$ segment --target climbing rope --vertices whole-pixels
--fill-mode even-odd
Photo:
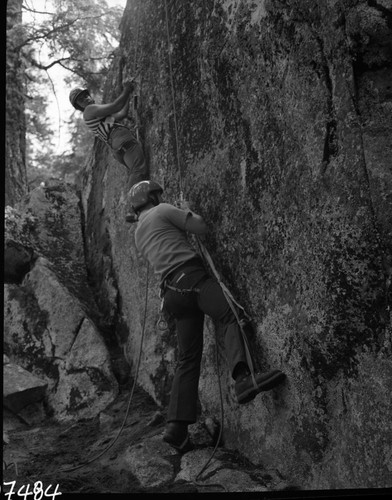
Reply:
[[[140,4],[138,9],[135,5],[135,7],[137,11],[137,15],[136,30],[136,38],[135,45],[134,58],[134,62],[133,69],[134,67],[134,72],[136,75],[137,67],[138,54],[137,51],[138,51],[140,26]]]
[[[139,351],[134,380],[130,396],[128,402],[126,412],[121,426],[117,434],[109,445],[99,454],[95,457],[90,460],[71,468],[59,468],[63,472],[69,472],[77,470],[88,465],[92,463],[105,454],[115,443],[117,441],[123,430],[129,414],[130,407],[137,381],[139,370],[142,352],[143,343],[144,339],[147,313],[148,297],[149,271],[149,264],[147,263],[145,292],[144,311],[142,326],[142,330]]]
[[[136,35],[134,55],[133,74],[136,75],[138,71],[138,52],[139,44],[140,22],[140,4],[138,7],[134,6],[137,11],[136,18]],[[134,93],[133,100],[133,107],[135,118],[135,128],[136,138],[139,142],[139,120],[137,108],[138,106],[138,95]],[[138,89],[140,85],[140,81],[138,81]]]
[[[183,200],[183,184],[180,158],[177,116],[175,102],[175,90],[172,65],[170,34],[167,0],[164,3],[165,7],[166,29],[168,52],[169,72],[171,89],[176,149],[176,158],[179,175],[180,193],[180,200]],[[254,368],[246,336],[239,317],[234,305],[235,304],[243,310],[241,306],[237,304],[227,288],[219,277],[210,255],[200,240],[196,236],[196,240],[201,251],[200,253],[204,256],[215,275],[222,289],[228,303],[233,312],[238,323],[244,340],[245,350],[254,385],[257,386],[254,374]],[[219,374],[218,351],[217,333],[215,330],[215,344],[216,360],[218,379],[220,397],[221,415],[221,422],[219,435],[212,453],[208,460],[195,477],[193,482],[196,486],[203,487],[221,487],[224,491],[228,491],[223,484],[217,483],[204,484],[199,482],[200,477],[211,461],[215,454],[220,441],[223,430],[224,413],[223,410],[223,399]]]
[[[173,112],[175,139],[177,168],[179,173],[180,195],[180,199],[183,200],[183,184],[180,157],[179,144],[178,129],[176,108],[175,101],[175,90],[172,65],[171,50],[169,19],[167,1],[165,0],[164,4],[165,6],[166,28],[167,41],[168,53],[169,71],[171,90]],[[216,486],[222,488],[227,491],[223,484],[211,484],[207,485],[199,482],[198,479],[211,461],[216,452],[216,450],[219,444],[221,437],[223,425],[223,401],[220,382],[219,371],[218,369],[218,376],[220,396],[221,406],[221,422],[219,436],[212,453],[209,459],[196,476],[193,482],[196,485],[200,487],[211,487]],[[218,356],[217,351],[218,347],[216,343],[216,358],[218,363]]]
[[[201,241],[200,238],[196,237],[196,241],[199,249],[199,253],[203,256],[221,287],[227,301],[235,317],[240,329],[244,343],[245,352],[247,361],[251,374],[253,383],[256,388],[257,384],[255,377],[255,370],[253,361],[248,340],[245,332],[243,327],[243,323],[240,318],[238,314],[237,310],[235,306],[239,309],[243,311],[244,316],[249,320],[250,318],[242,306],[235,300],[230,292],[226,286],[223,282],[218,272],[208,251]]]
[[[200,482],[200,478],[202,474],[207,468],[215,454],[221,440],[223,428],[224,414],[224,409],[222,391],[221,382],[219,374],[219,366],[218,345],[217,332],[215,328],[215,358],[217,370],[218,384],[219,389],[220,401],[221,424],[219,427],[219,433],[216,439],[215,445],[212,453],[207,461],[195,477],[193,482],[196,486],[207,487],[217,487],[221,488],[226,492],[228,492],[227,488],[223,484],[219,483],[213,483],[205,484]]]
[[[172,101],[173,113],[174,125],[175,139],[176,153],[177,169],[179,173],[180,195],[180,199],[183,199],[182,171],[181,167],[180,158],[179,144],[178,129],[176,108],[175,101],[175,90],[172,65],[170,36],[169,19],[168,13],[167,0],[165,0],[166,31],[167,36],[168,56],[169,68],[169,72],[171,88]]]
[[[94,462],[106,453],[116,442],[120,436],[125,426],[129,413],[130,407],[137,381],[142,353],[146,322],[148,303],[148,281],[149,266],[147,262],[147,267],[144,312],[141,339],[134,381],[123,422],[117,434],[109,445],[99,454],[93,458],[74,467],[68,468],[61,468],[62,471],[69,472],[80,469]],[[220,443],[223,430],[224,412],[223,400],[221,383],[219,375],[219,366],[217,333],[215,330],[215,349],[216,361],[220,399],[221,419],[221,423],[218,436],[212,453],[207,461],[195,477],[193,482],[196,486],[203,487],[218,487],[227,492],[226,488],[223,484],[217,483],[212,483],[208,484],[200,483],[200,477],[207,468],[213,458]],[[176,149],[176,158],[179,175],[180,191],[180,196],[183,200],[182,183],[182,174],[180,160],[177,118],[175,104],[175,94],[171,56],[171,50],[167,0],[165,0],[166,28],[168,45],[169,65],[172,98]],[[237,312],[234,307],[233,302],[240,307],[234,300],[229,292],[220,279],[211,258],[203,245],[198,239],[198,242],[203,254],[217,277],[220,284],[240,326],[242,333],[243,331]],[[136,70],[137,58],[137,51],[139,32],[139,25],[140,19],[138,15],[135,49],[134,67]],[[249,364],[253,377],[253,365],[249,352]],[[138,123],[135,128],[138,139]],[[245,343],[246,339],[245,335],[243,332]],[[245,351],[248,352],[248,347]]]

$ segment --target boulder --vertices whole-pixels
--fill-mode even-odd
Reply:
[[[170,460],[170,456],[177,454],[170,446],[164,443],[161,436],[156,436],[146,439],[142,442],[129,447],[124,454],[123,458],[125,466],[138,480],[142,487],[159,487],[171,481],[174,475],[174,468]]]
[[[84,309],[78,300],[58,279],[49,262],[40,256],[21,285],[5,285],[5,341],[9,354],[26,368],[43,377],[48,382],[47,402],[55,417],[62,420],[93,417],[106,407],[114,399],[118,392],[118,386],[111,367],[111,358],[104,341],[92,321],[86,315]]]
[[[202,482],[206,476],[211,476],[215,474],[224,467],[223,461],[220,458],[220,451],[216,452],[213,458],[210,461],[213,450],[212,448],[202,448],[204,449],[199,449],[186,453],[181,459],[181,469],[176,477],[176,481],[186,480],[187,481],[194,481],[204,467],[204,466],[210,459],[208,466],[200,478]]]
[[[3,366],[3,405],[14,413],[19,413],[22,409],[31,404],[42,400],[45,396],[46,390],[48,383],[21,367],[13,363],[9,363]]]
[[[82,218],[77,194],[75,188],[61,182],[57,182],[48,186],[43,185],[36,188],[23,198],[16,207],[6,207],[5,214],[5,272],[6,278],[5,283],[20,283],[38,257],[44,257],[56,271],[57,277],[79,300],[85,309],[92,316],[98,320],[99,316],[92,292],[88,284],[87,271],[84,259],[84,247],[82,225]]]
[[[7,241],[5,245],[4,254],[4,283],[21,283],[25,275],[31,268],[34,258],[34,250],[31,248],[27,248],[16,242],[12,241]]]
[[[113,338],[103,338],[101,330],[108,331],[106,324],[97,308],[89,282],[85,263],[82,220],[78,197],[74,187],[63,183],[53,182],[35,189],[14,208],[6,207],[5,229],[6,269],[7,280],[4,289],[4,338],[6,350],[12,360],[43,379],[47,384],[46,402],[49,411],[59,420],[94,417],[114,399],[118,391],[118,384],[113,371],[111,359],[107,344],[113,345]]]

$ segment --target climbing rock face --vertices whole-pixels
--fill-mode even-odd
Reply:
[[[222,352],[219,359],[225,414],[224,440],[227,446],[238,449],[256,463],[266,463],[305,488],[345,488],[390,486],[392,465],[387,443],[391,442],[391,343],[390,290],[392,235],[391,115],[392,47],[390,2],[292,0],[288,2],[224,0],[191,4],[174,0],[166,2],[142,1],[128,3],[122,22],[121,60],[115,60],[105,88],[105,100],[112,100],[119,75],[132,76],[136,63],[140,74],[139,100],[140,134],[150,165],[150,177],[164,185],[166,201],[173,202],[182,191],[211,228],[205,242],[226,284],[255,321],[252,349],[259,369],[281,368],[288,378],[279,389],[261,395],[244,407],[237,406]],[[104,297],[118,292],[118,333],[135,367],[142,331],[146,336],[146,351],[142,354],[140,384],[158,401],[165,404],[176,357],[175,333],[171,327],[162,336],[156,326],[158,315],[157,279],[149,275],[133,244],[134,226],[125,224],[127,183],[127,170],[113,160],[101,144],[96,149],[95,163],[86,170],[83,199],[86,222],[88,264],[101,292],[102,305],[110,314],[112,302]],[[214,349],[215,342],[212,327],[207,329],[199,396],[204,411],[219,418],[219,395]],[[146,283],[148,287],[147,312],[144,300]]]
[[[142,443],[134,445],[129,447],[124,454],[124,464],[133,475],[135,475],[142,486],[157,487],[166,483],[171,479],[174,474],[174,468],[168,459],[171,455],[176,455],[176,452],[163,442],[161,436],[156,436],[146,440]]]
[[[160,315],[159,281],[137,252],[134,243],[135,225],[124,222],[129,209],[125,200],[130,187],[128,180],[129,173],[126,167],[116,162],[107,148],[97,143],[95,156],[85,169],[82,196],[82,206],[85,217],[86,262],[91,278],[91,283],[97,303],[103,317],[113,325],[113,331],[131,367],[132,374],[137,376],[137,381],[155,400],[158,404],[167,405],[175,363],[176,341],[173,325],[169,324],[167,328],[159,329],[157,325]]]
[[[18,209],[14,208],[6,221],[6,244],[15,243],[22,249],[35,255],[35,260],[30,263],[27,274],[20,274],[17,281],[4,285],[4,348],[10,359],[42,379],[47,387],[45,399],[50,414],[61,421],[93,417],[117,396],[117,382],[114,376],[108,349],[92,318],[98,318],[92,294],[87,283],[87,275],[84,265],[80,213],[78,221],[78,199],[73,188],[58,184],[49,191],[38,187],[25,202],[25,206]]]
[[[137,479],[141,487],[154,488],[157,492],[171,482],[178,485],[187,483],[200,492],[212,492],[211,488],[217,491],[236,492],[257,492],[268,491],[266,484],[266,474],[251,469],[246,471],[246,464],[242,465],[240,471],[230,467],[235,467],[235,456],[229,452],[219,449],[214,451],[211,446],[204,446],[180,456],[167,444],[163,442],[161,434],[146,438],[143,442],[130,446],[118,458],[126,469]]]
[[[212,419],[221,420],[221,402],[224,410],[223,440],[226,447],[240,451],[252,461],[305,489],[376,488],[392,485],[391,440],[392,328],[391,324],[392,174],[390,170],[392,118],[391,70],[392,46],[390,1],[386,0],[300,0],[278,1],[222,0],[199,2],[136,0],[127,4],[122,22],[121,57],[115,58],[104,88],[104,100],[111,101],[121,80],[139,72],[139,130],[150,168],[150,176],[164,187],[165,201],[174,202],[182,192],[211,228],[205,243],[223,280],[254,320],[252,349],[258,369],[281,368],[288,378],[278,389],[258,395],[249,405],[238,406],[223,352],[223,338],[215,338],[213,325],[207,319],[200,389],[201,410]],[[33,190],[19,208],[6,209],[5,254],[5,349],[9,358],[44,381],[49,409],[60,419],[95,417],[118,393],[107,346],[119,345],[140,385],[161,405],[166,406],[177,357],[174,323],[160,328],[159,280],[137,253],[134,243],[135,225],[126,223],[129,171],[113,159],[105,145],[96,140],[94,153],[83,173],[81,201],[70,186],[55,183]],[[129,471],[147,484],[159,473],[167,481],[175,472],[168,459],[157,459],[148,470],[144,468],[156,440],[128,449],[125,456]],[[178,481],[191,479],[195,463],[207,457],[201,449],[184,458]],[[218,454],[211,468],[222,483],[232,476],[240,486],[244,475],[223,469]],[[264,483],[247,483],[247,489],[263,491]]]

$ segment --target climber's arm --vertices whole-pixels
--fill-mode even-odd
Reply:
[[[129,97],[130,93],[134,90],[135,84],[133,80],[131,80],[125,83],[124,88],[122,92],[113,102],[105,104],[91,104],[86,107],[84,111],[83,117],[87,120],[95,118],[102,118],[113,114],[116,118],[116,114],[120,113],[120,117],[125,110],[125,115],[122,117],[125,117],[128,110],[129,101]]]
[[[128,113],[129,105],[129,100],[127,100],[127,101],[121,110],[116,113],[112,114],[112,115],[116,120],[120,120],[126,117],[127,117]]]
[[[207,233],[208,229],[207,225],[202,217],[191,210],[187,201],[180,201],[173,205],[165,203],[164,211],[163,212],[165,217],[175,226],[182,231],[186,231],[198,235],[203,235]]]
[[[185,230],[191,233],[198,235],[204,235],[208,232],[208,228],[207,225],[204,220],[201,216],[193,212],[189,211],[185,224]]]
[[[208,229],[207,225],[202,217],[191,210],[189,202],[187,200],[181,199],[175,203],[176,207],[182,211],[187,213],[186,214],[184,230],[197,235],[203,235],[207,233]]]

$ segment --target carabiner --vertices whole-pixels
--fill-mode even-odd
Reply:
[[[162,315],[159,316],[157,323],[157,328],[161,331],[166,331],[168,328],[168,324]]]

